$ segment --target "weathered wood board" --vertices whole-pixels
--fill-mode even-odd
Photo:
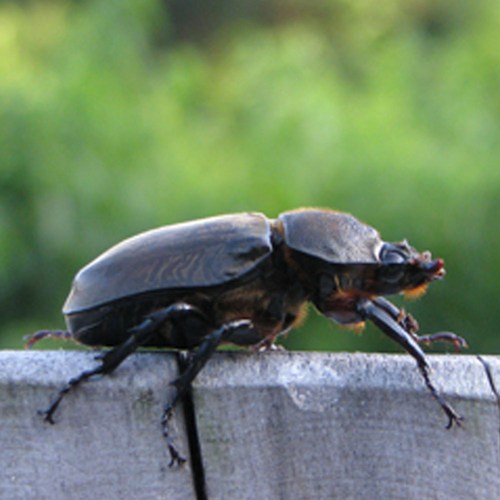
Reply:
[[[112,375],[86,382],[64,399],[54,417],[56,425],[46,424],[36,410],[46,408],[57,390],[70,378],[95,365],[95,353],[67,351],[0,352],[0,500],[137,499],[194,499],[192,475],[189,463],[182,468],[168,469],[169,457],[160,423],[163,405],[167,397],[167,385],[177,374],[177,362],[171,353],[143,353],[130,357]],[[178,410],[172,429],[177,433],[179,449],[188,452],[181,410]]]
[[[258,498],[275,499],[487,499],[500,498],[500,412],[479,359],[471,356],[430,356],[434,382],[465,419],[461,428],[445,429],[447,419],[424,385],[413,360],[409,356],[311,353],[265,353],[257,357],[243,353],[220,353],[195,382],[194,401],[208,497],[216,499],[237,498],[241,500]],[[500,359],[489,357],[489,362],[496,380],[500,382]]]
[[[480,361],[471,355],[430,356],[434,383],[465,418],[462,428],[445,429],[446,418],[425,387],[412,359],[408,356],[365,354],[218,352],[194,382],[193,397],[202,469],[193,468],[193,460],[179,468],[168,468],[169,457],[160,424],[162,408],[169,396],[168,384],[177,374],[177,360],[172,353],[141,353],[131,356],[110,376],[88,381],[65,399],[55,415],[56,425],[45,424],[37,413],[69,378],[94,365],[93,352],[18,352],[0,351],[0,499],[9,499],[189,499],[198,497],[193,484],[204,477],[205,489],[198,498],[223,499],[422,499],[500,499],[500,410]],[[182,408],[176,409],[173,426],[177,447],[189,456],[187,430],[193,428],[185,422]],[[500,357],[487,357],[495,382],[500,386]]]

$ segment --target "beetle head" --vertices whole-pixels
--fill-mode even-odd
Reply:
[[[318,309],[324,314],[337,322],[344,324],[353,324],[363,320],[357,309],[357,304],[361,297],[371,298],[379,296],[403,293],[406,297],[415,298],[424,293],[429,282],[444,277],[444,261],[440,259],[432,259],[430,252],[419,253],[405,241],[398,243],[388,243],[382,242],[377,251],[377,263],[372,263],[327,267],[323,267],[319,273],[319,278],[313,301]]]
[[[377,273],[377,288],[380,288],[378,294],[382,295],[401,292],[408,297],[417,297],[425,292],[427,286],[431,281],[442,278],[445,273],[443,259],[432,259],[431,253],[427,251],[419,253],[405,241],[397,243],[385,243],[381,246],[379,257],[381,265]]]

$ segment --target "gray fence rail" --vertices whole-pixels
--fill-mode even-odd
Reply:
[[[88,381],[65,399],[55,415],[56,425],[45,424],[36,410],[46,407],[58,388],[71,377],[94,365],[94,353],[69,351],[45,352],[0,351],[0,499],[9,499],[213,499],[487,499],[500,498],[500,408],[482,363],[476,357],[463,355],[430,356],[434,383],[465,418],[462,427],[445,430],[446,418],[425,387],[411,357],[401,355],[302,353],[275,352],[256,354],[241,352],[218,352],[194,382],[191,404],[177,410],[171,425],[178,447],[189,459],[182,467],[168,468],[169,457],[160,423],[162,408],[169,396],[168,382],[175,377],[178,369],[175,353],[141,353],[131,356],[110,376]],[[494,381],[500,387],[500,357],[485,356]]]

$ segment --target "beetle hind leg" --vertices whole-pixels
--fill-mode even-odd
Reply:
[[[110,350],[105,352],[101,358],[101,360],[105,368],[105,373],[111,372],[127,357],[134,352],[140,347],[147,343],[150,338],[155,335],[158,331],[166,322],[170,322],[179,317],[185,317],[197,314],[201,314],[197,308],[183,302],[179,302],[153,312],[147,315],[142,322],[129,330],[129,337],[121,344]]]
[[[44,420],[49,423],[54,424],[53,416],[58,407],[65,395],[81,383],[95,375],[111,373],[121,362],[149,339],[165,321],[175,314],[183,314],[191,312],[194,308],[184,303],[177,303],[154,312],[149,315],[138,325],[129,331],[129,336],[125,342],[107,351],[97,358],[100,362],[99,366],[85,371],[76,377],[69,380],[67,384],[60,389],[57,395],[46,410],[40,410],[39,413],[44,416]],[[50,331],[47,335],[43,330],[34,341],[51,336]],[[57,337],[62,336],[55,332]]]
[[[51,424],[54,424],[53,416],[58,407],[65,395],[82,382],[93,376],[104,372],[103,365],[101,365],[93,369],[87,370],[76,377],[70,379],[64,387],[60,389],[57,395],[46,410],[39,410],[38,413],[43,416],[45,421]]]

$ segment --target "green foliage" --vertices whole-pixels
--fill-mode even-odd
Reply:
[[[496,2],[386,2],[383,10],[377,2],[292,2],[296,11],[280,11],[278,2],[268,4],[275,18],[271,24],[259,18],[226,18],[201,40],[175,38],[177,24],[156,0],[110,1],[1,3],[0,17],[0,346],[21,347],[21,333],[64,326],[59,311],[75,271],[109,246],[127,236],[155,226],[213,214],[245,210],[265,211],[271,217],[294,206],[326,206],[348,211],[378,228],[387,240],[409,239],[417,248],[428,248],[447,261],[448,276],[444,282],[432,285],[425,299],[407,306],[420,320],[423,330],[453,330],[468,337],[473,351],[498,352],[498,314],[500,177],[497,164],[500,153],[500,54],[498,43],[500,8]],[[392,345],[371,327],[361,339],[311,315],[309,321],[286,341],[290,347],[313,349],[392,349]]]

